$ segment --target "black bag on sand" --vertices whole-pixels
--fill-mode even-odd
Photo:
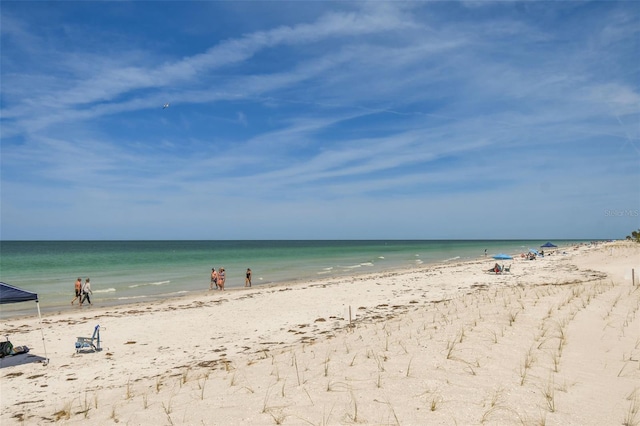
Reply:
[[[0,342],[0,357],[3,358],[6,356],[9,356],[13,354],[13,346],[11,342],[7,340],[8,341],[2,342]]]

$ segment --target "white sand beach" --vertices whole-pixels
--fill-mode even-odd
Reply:
[[[74,312],[45,315],[43,330],[50,364],[29,363],[0,369],[1,424],[56,424],[198,425],[332,425],[349,424],[402,425],[640,425],[640,285],[632,286],[631,271],[634,267],[636,284],[640,274],[640,245],[623,241],[583,247],[533,261],[518,259],[499,262],[511,265],[511,272],[498,275],[485,272],[495,262],[490,259],[422,267],[407,271],[220,292],[206,291],[179,299],[114,308],[85,307]],[[38,320],[35,316],[2,321],[0,331],[16,345],[29,345],[32,355],[44,355]],[[101,352],[75,353],[76,336],[90,336],[96,324],[101,325]]]

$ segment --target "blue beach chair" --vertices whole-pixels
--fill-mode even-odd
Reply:
[[[100,343],[100,326],[96,324],[92,337],[77,337],[77,340],[75,344],[76,352],[77,354],[86,350],[92,352],[97,352],[102,350]]]

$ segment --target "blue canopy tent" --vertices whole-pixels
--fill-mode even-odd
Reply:
[[[42,328],[42,321],[38,298],[37,294],[32,292],[26,291],[0,281],[0,305],[2,304],[17,303],[31,301],[35,301],[37,309],[40,325],[40,329],[42,336],[43,345],[45,354],[45,366],[48,362],[44,334]]]
[[[555,248],[558,246],[554,244],[553,244],[550,242],[546,242],[546,243],[540,246],[540,247],[545,248]]]

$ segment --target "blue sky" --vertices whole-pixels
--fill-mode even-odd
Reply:
[[[335,239],[622,238],[640,226],[640,2],[19,2],[1,2],[1,239]]]

